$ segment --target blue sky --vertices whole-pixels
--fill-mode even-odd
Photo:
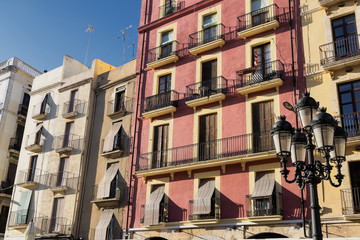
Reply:
[[[63,56],[68,55],[79,61],[84,63],[89,37],[89,33],[85,31],[89,24],[93,25],[95,30],[91,38],[87,61],[87,66],[96,58],[115,66],[119,66],[123,64],[123,39],[113,40],[120,36],[120,31],[130,25],[134,25],[126,33],[130,39],[126,39],[126,62],[132,59],[132,47],[129,47],[131,43],[135,43],[135,57],[137,41],[141,0],[1,0],[1,7],[0,20],[1,24],[0,43],[0,62],[4,61],[15,56],[41,71],[45,69],[50,70],[62,65]]]

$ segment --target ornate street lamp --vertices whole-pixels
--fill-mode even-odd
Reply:
[[[318,197],[317,186],[322,180],[328,180],[332,186],[337,187],[341,185],[344,176],[341,172],[341,165],[345,160],[345,155],[347,134],[343,128],[337,125],[337,121],[323,108],[316,113],[320,104],[312,98],[309,93],[304,93],[303,96],[295,107],[296,112],[299,116],[302,127],[302,133],[299,128],[294,132],[290,123],[286,121],[286,116],[280,116],[279,121],[275,123],[271,129],[271,133],[275,144],[276,154],[280,159],[282,164],[282,170],[280,171],[287,183],[292,183],[296,182],[302,191],[307,183],[310,188],[311,213],[312,235],[314,240],[321,240],[322,236]],[[290,172],[287,168],[287,159],[290,155],[295,169],[294,178],[290,180],[287,178]],[[322,153],[325,160],[323,165],[319,160],[314,160],[314,154],[315,146],[318,151]],[[330,164],[335,164],[338,173],[334,176],[337,181],[335,184],[330,175],[334,166]],[[313,133],[315,138],[316,146],[313,143]]]

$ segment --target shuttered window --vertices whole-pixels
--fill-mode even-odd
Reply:
[[[206,96],[211,95],[212,91],[217,89],[217,59],[215,59],[210,61],[202,63],[202,85],[199,90],[200,90],[200,95],[202,96]]]
[[[167,74],[169,75],[161,76],[159,79],[159,86],[158,93],[160,94],[168,92],[171,90],[171,74]]]
[[[125,91],[123,88],[122,90],[115,93],[115,104],[114,113],[118,112],[122,110],[125,110],[124,103],[125,95]]]
[[[273,149],[273,143],[270,132],[270,129],[274,123],[273,105],[273,101],[262,102],[253,104],[252,108],[253,124],[253,152],[267,151]]]
[[[216,144],[217,132],[217,114],[212,114],[208,115],[205,115],[200,117],[199,125],[199,160],[206,160],[213,159],[215,158],[217,143]]]
[[[167,158],[168,138],[168,131],[169,125],[162,125],[154,127],[154,131],[153,154],[152,168],[157,168],[167,166]]]

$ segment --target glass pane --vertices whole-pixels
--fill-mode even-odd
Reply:
[[[353,89],[360,89],[360,81],[355,82],[351,83],[353,84]],[[349,83],[349,85],[350,85],[350,84]]]
[[[356,112],[359,112],[360,110],[360,102],[357,102],[356,105],[356,109],[357,107]]]
[[[334,27],[338,26],[342,24],[343,24],[343,19],[341,18],[342,19],[337,19],[332,21],[333,28]]]
[[[342,114],[347,114],[355,112],[354,111],[352,102],[351,104],[348,104],[342,105]]]
[[[360,100],[360,91],[356,91],[354,92],[355,94],[355,100]]]
[[[341,94],[341,103],[343,104],[347,103],[351,103],[352,101],[352,95],[349,91],[349,93],[345,93]]]
[[[339,92],[343,92],[346,91],[351,90],[351,84],[343,84],[345,85],[340,85],[339,88]]]
[[[211,15],[204,16],[203,21],[203,28],[205,28],[210,26],[216,24],[217,20],[216,21],[217,16],[215,12],[214,14],[209,14]]]
[[[355,33],[356,31],[355,24],[349,24],[346,26],[346,30],[349,36],[350,33]]]
[[[337,39],[341,36],[344,36],[344,29],[341,27],[337,27],[339,28],[335,28],[334,31],[335,40],[339,40]]]
[[[354,14],[351,14],[351,15],[344,17],[344,22],[348,23],[355,20],[355,18]]]

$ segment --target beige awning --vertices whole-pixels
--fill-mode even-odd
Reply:
[[[43,125],[43,123],[41,123],[37,125],[33,132],[30,133],[28,140],[28,146],[33,145],[31,144],[35,144],[36,133],[37,134],[39,132]]]
[[[256,180],[253,193],[251,194],[251,198],[266,197],[271,196],[273,192],[275,184],[275,176],[274,172],[258,172],[260,173],[256,173]]]
[[[99,240],[105,240],[106,238],[107,229],[109,225],[114,213],[114,209],[106,209],[102,211],[99,222],[98,223],[95,230],[95,235],[94,239]]]
[[[119,164],[112,164],[107,170],[103,178],[98,186],[97,193],[97,198],[99,199],[109,197],[110,193],[110,191],[111,183],[114,178],[119,170],[118,165]]]
[[[205,181],[199,188],[196,197],[193,202],[193,213],[194,215],[205,214],[209,214],[211,211],[211,198],[215,190],[215,180],[213,179],[208,179],[210,180],[205,180]]]
[[[40,114],[41,112],[41,110],[43,102],[45,99],[47,95],[48,94],[46,94],[42,96],[38,103],[34,106],[35,108],[33,112],[35,113],[33,114]]]
[[[122,125],[122,122],[117,122],[113,124],[111,129],[106,136],[104,140],[103,152],[108,152],[113,150],[114,140],[115,136],[119,131]]]
[[[159,223],[160,203],[162,199],[164,196],[164,190],[165,186],[163,185],[156,185],[152,187],[154,188],[146,202],[144,212],[144,225],[154,225]]]

